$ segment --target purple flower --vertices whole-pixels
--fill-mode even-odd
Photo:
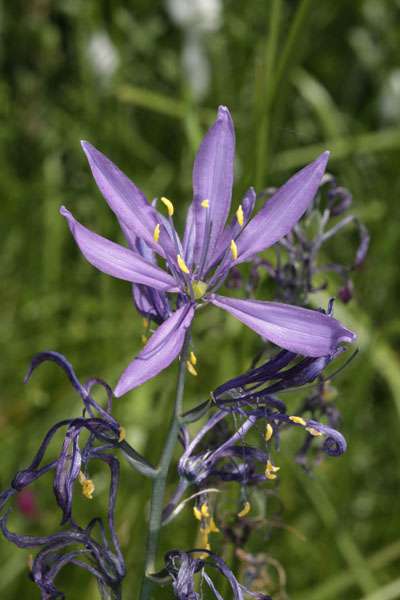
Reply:
[[[212,580],[206,571],[211,568],[222,574],[228,580],[232,590],[234,600],[244,600],[244,596],[248,594],[261,600],[270,600],[270,596],[264,594],[252,592],[244,586],[239,584],[233,573],[222,559],[213,551],[204,549],[200,550],[193,549],[187,552],[172,550],[165,555],[165,567],[167,571],[173,579],[173,588],[175,596],[178,600],[200,600],[202,596],[195,591],[194,586],[194,577],[196,573],[201,573],[201,579],[205,581],[214,595],[218,600],[222,600],[222,597],[216,589]],[[201,555],[208,554],[208,560],[201,558],[194,559],[191,555],[197,552],[201,553]]]
[[[171,219],[175,208],[169,200],[161,198],[168,210],[168,219],[150,204],[142,192],[110,161],[86,141],[82,144],[98,187],[116,216],[129,245],[129,249],[118,245],[90,231],[76,221],[69,211],[62,207],[61,212],[66,218],[76,242],[87,260],[104,272],[142,287],[134,290],[135,302],[142,314],[147,311],[160,326],[143,349],[123,373],[115,389],[115,395],[120,396],[154,376],[169,365],[180,353],[186,332],[200,303],[211,303],[227,311],[258,333],[278,345],[291,351],[313,357],[327,355],[342,342],[353,342],[356,336],[339,322],[318,312],[284,304],[227,298],[215,293],[232,268],[275,243],[288,233],[303,214],[315,195],[328,160],[327,152],[296,174],[269,199],[254,218],[250,220],[255,201],[255,194],[252,188],[246,194],[232,219],[226,224],[231,204],[235,142],[233,123],[228,108],[220,107],[217,120],[209,130],[199,148],[193,167],[193,201],[189,208],[182,242]],[[169,302],[164,302],[165,292],[178,294],[174,312]],[[156,253],[165,261],[166,271],[158,267]]]

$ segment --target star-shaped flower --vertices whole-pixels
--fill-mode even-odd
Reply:
[[[165,198],[161,198],[168,211],[168,219],[152,205],[138,188],[107,158],[86,141],[82,144],[98,187],[117,218],[129,245],[129,250],[83,227],[66,208],[61,208],[77,244],[88,261],[105,273],[132,282],[137,305],[148,306],[149,314],[162,324],[122,375],[114,391],[116,396],[120,396],[154,376],[167,367],[180,354],[185,336],[199,303],[211,303],[229,312],[259,334],[285,349],[307,356],[325,356],[343,342],[353,342],[356,335],[337,321],[319,312],[279,303],[229,298],[216,293],[232,267],[245,261],[275,243],[289,232],[303,214],[316,193],[328,159],[327,151],[296,174],[271,197],[250,221],[255,201],[255,191],[250,188],[232,219],[227,223],[231,202],[235,140],[233,123],[228,108],[220,106],[216,121],[208,131],[198,150],[193,169],[193,201],[188,210],[184,234],[181,241],[173,223],[174,206]],[[177,293],[175,310],[171,308],[170,293]],[[165,270],[157,264],[157,253],[165,262]]]

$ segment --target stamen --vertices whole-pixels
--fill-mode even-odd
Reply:
[[[289,419],[293,422],[304,426],[308,424],[307,423],[303,418],[296,416],[290,416]]]
[[[191,361],[192,365],[196,365],[197,363],[197,359],[194,353],[193,352],[192,350],[190,353],[190,363]]]
[[[204,502],[201,506],[201,513],[203,517],[208,518],[210,517],[208,510],[208,507],[206,503]]]
[[[216,525],[213,518],[211,518],[209,522],[209,528],[211,532],[218,532],[220,531],[218,527]]]
[[[313,436],[322,436],[322,433],[314,428],[310,427],[306,427],[305,430]]]
[[[145,318],[143,318],[142,321],[143,328],[147,329],[149,326],[149,321]]]
[[[157,224],[154,230],[153,237],[154,241],[157,243],[159,239],[160,231],[160,226],[161,225]]]
[[[204,560],[205,559],[209,556],[209,554],[205,552],[204,552],[200,555],[200,559]],[[211,548],[209,543],[207,543],[207,544],[204,548],[204,550],[210,550]]]
[[[239,205],[238,210],[237,208],[236,214],[237,220],[241,228],[243,225],[244,221],[244,217],[243,212],[242,205]]]
[[[30,571],[31,573],[33,569],[33,556],[31,553],[28,558],[28,567]]]
[[[186,265],[179,253],[177,256],[177,261],[180,268],[184,273],[188,274],[189,272],[189,270]]]
[[[202,517],[200,510],[199,511],[198,507],[194,506],[193,508],[193,512],[196,519],[200,521],[201,521]]]
[[[243,509],[239,512],[237,516],[239,517],[243,517],[243,516],[247,515],[250,510],[250,503],[247,501],[246,501]]]
[[[201,202],[201,206],[205,208],[209,208],[209,201],[210,200],[206,199],[205,200]]]
[[[277,475],[274,473],[280,469],[281,468],[273,465],[272,464],[270,460],[267,461],[267,466],[265,471],[265,475],[268,479],[272,480],[277,478]]]
[[[237,246],[233,239],[231,241],[230,247],[233,257],[233,259],[236,260],[237,258]]]
[[[80,471],[78,477],[79,482],[82,486],[82,491],[83,495],[89,499],[92,499],[92,495],[94,491],[95,488],[92,480],[86,478],[82,471]]]
[[[193,366],[190,361],[187,361],[187,369],[190,374],[194,376],[197,376],[198,374],[194,367]]]
[[[122,442],[125,439],[126,435],[126,429],[122,426],[120,426],[120,430],[119,428],[120,434],[118,439],[118,443]]]
[[[265,441],[269,441],[271,438],[273,434],[273,429],[272,427],[268,422],[265,435]]]
[[[267,463],[267,470],[273,472],[279,471],[280,469],[281,468],[273,465],[272,464],[270,460],[268,460]]]
[[[174,207],[171,201],[164,197],[162,197],[160,198],[164,205],[167,207],[169,215],[172,216],[174,213]]]
[[[199,546],[201,548],[205,548],[207,546],[208,542],[208,534],[206,533],[204,534]]]
[[[141,339],[141,340],[144,346],[147,343],[148,339],[144,334],[142,334]]]

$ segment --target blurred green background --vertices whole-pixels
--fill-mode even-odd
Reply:
[[[325,149],[332,151],[328,169],[353,193],[353,211],[369,228],[372,239],[367,261],[353,277],[357,296],[345,307],[337,300],[336,315],[359,334],[360,354],[335,381],[349,450],[339,459],[326,458],[311,480],[292,460],[302,440],[295,432],[282,438],[279,458],[284,520],[304,536],[272,528],[267,540],[261,534],[250,549],[273,558],[266,573],[274,598],[301,600],[387,600],[400,598],[399,435],[400,397],[399,239],[400,59],[400,2],[375,0],[301,1],[171,0],[167,3],[150,0],[15,0],[0,4],[0,91],[1,295],[0,332],[2,347],[1,373],[0,454],[2,458],[0,489],[7,488],[14,473],[29,463],[45,432],[54,422],[80,414],[80,403],[62,372],[53,363],[40,367],[25,389],[22,381],[31,358],[46,348],[65,354],[81,381],[96,375],[115,385],[121,372],[141,347],[142,326],[131,299],[129,284],[103,275],[83,260],[58,209],[64,203],[84,225],[114,240],[123,242],[117,223],[94,184],[78,140],[87,139],[113,160],[150,198],[165,195],[174,201],[178,220],[183,220],[191,195],[191,171],[194,154],[220,103],[232,111],[237,137],[236,177],[233,202],[237,206],[248,186],[278,185]],[[194,329],[200,376],[187,382],[188,407],[204,399],[213,388],[247,368],[261,345],[257,335],[210,307],[199,316]],[[152,462],[157,462],[174,391],[176,368],[175,364],[156,379],[115,401],[114,416],[126,427],[128,440]],[[150,484],[123,464],[116,522],[128,568],[123,597],[135,599],[140,576]],[[5,598],[39,598],[39,592],[26,576],[29,552],[17,549],[0,539],[0,597]],[[9,528],[27,533],[49,533],[59,525],[49,478],[34,488],[40,508],[36,519],[28,519],[14,509]],[[164,533],[160,556],[172,546],[188,550],[196,540],[197,526],[188,508]],[[88,574],[68,566],[57,580],[67,598],[99,598],[95,583]],[[94,476],[97,491],[91,503],[78,493],[75,510],[85,521],[93,514],[105,515],[108,481],[101,471]],[[351,261],[358,239],[351,227],[331,245],[325,259]],[[172,598],[172,589],[155,589],[154,598]],[[224,540],[216,538],[214,550],[225,553]],[[339,283],[333,276],[329,295],[336,295]]]

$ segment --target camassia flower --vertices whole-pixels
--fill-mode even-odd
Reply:
[[[240,264],[275,243],[290,231],[305,211],[315,195],[328,160],[327,151],[296,174],[271,197],[250,221],[255,201],[255,191],[250,187],[232,219],[227,222],[231,204],[235,142],[233,123],[228,108],[220,106],[216,121],[208,131],[198,150],[193,169],[193,201],[188,210],[184,234],[181,240],[173,224],[174,206],[168,199],[161,198],[169,213],[167,218],[149,202],[144,195],[114,164],[87,142],[82,144],[98,187],[117,218],[129,245],[128,249],[102,237],[81,225],[65,207],[61,208],[77,244],[87,260],[103,272],[144,287],[147,291],[147,304],[162,300],[164,292],[177,294],[175,310],[171,310],[169,299],[163,310],[154,311],[161,325],[148,341],[144,348],[123,373],[113,393],[120,396],[154,376],[167,367],[179,354],[196,309],[202,303],[210,303],[230,313],[259,334],[281,347],[306,356],[325,356],[342,342],[353,342],[356,336],[338,321],[318,312],[284,304],[224,297],[216,293],[232,266]],[[156,253],[165,261],[165,270],[158,265]]]

